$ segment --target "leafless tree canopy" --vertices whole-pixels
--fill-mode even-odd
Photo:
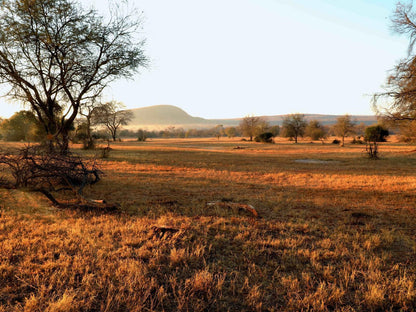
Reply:
[[[412,2],[405,4],[399,2],[393,15],[392,20],[392,28],[395,32],[409,37],[409,45],[407,58],[402,59],[391,72],[387,79],[386,88],[386,92],[380,93],[374,95],[374,106],[377,112],[388,119],[397,121],[404,120],[416,120],[416,55],[414,49],[416,41],[416,14],[413,8]]]
[[[8,95],[12,98],[29,105],[44,127],[49,137],[61,146],[61,150],[67,150],[68,132],[81,107],[85,102],[97,97],[108,84],[118,78],[128,78],[142,66],[146,66],[147,60],[143,53],[143,42],[134,39],[140,24],[140,18],[135,14],[124,16],[115,12],[108,22],[94,10],[85,10],[74,0],[2,0],[0,7],[0,83],[4,83],[11,87]]]
[[[127,125],[129,121],[133,118],[133,114],[131,111],[123,110],[124,106],[123,104],[115,101],[112,101],[95,108],[93,118],[96,124],[101,124],[105,126],[109,132],[113,141],[116,141],[117,136],[117,132],[122,125]]]

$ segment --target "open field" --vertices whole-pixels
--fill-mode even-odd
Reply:
[[[343,148],[330,144],[281,141],[271,145],[224,139],[179,139],[115,143],[109,157],[100,161],[104,176],[100,183],[86,190],[86,197],[120,204],[120,213],[86,212],[53,208],[41,195],[13,190],[0,190],[0,311],[412,311],[416,310],[416,147],[395,143],[386,143],[380,147],[381,159],[376,162],[365,157],[365,145],[348,145]],[[229,203],[254,206],[260,217],[256,218],[244,209]],[[95,154],[75,148],[75,152],[89,157]],[[214,206],[206,204],[218,200]]]

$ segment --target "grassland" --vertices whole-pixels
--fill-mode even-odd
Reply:
[[[330,144],[302,142],[296,145],[286,141],[268,145],[228,140],[207,139],[203,140],[155,140],[143,143],[125,142],[114,144],[109,158],[100,161],[105,175],[100,183],[86,190],[87,197],[120,204],[120,213],[87,212],[54,208],[41,195],[14,190],[0,190],[0,311],[416,311],[416,156],[415,147],[394,143],[386,143],[380,148],[382,160],[374,161],[366,159],[363,145],[348,145],[343,148]],[[244,210],[226,206],[229,202],[254,205],[261,218],[255,218]],[[90,157],[94,154],[76,149],[77,153]],[[225,205],[206,205],[213,201],[220,201]],[[306,159],[316,162],[297,162]]]

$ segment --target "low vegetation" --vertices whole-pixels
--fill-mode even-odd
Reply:
[[[100,160],[99,166],[105,174],[100,183],[84,189],[85,197],[119,203],[120,207],[118,212],[106,212],[56,208],[40,194],[18,190],[0,190],[0,311],[362,311],[412,311],[416,309],[416,226],[415,219],[416,155],[413,147],[397,143],[379,143],[381,160],[374,162],[365,157],[365,146],[346,143],[344,149],[332,144],[289,143],[280,139],[274,144],[262,144],[237,140],[212,138],[203,140],[154,140],[114,143],[108,158]],[[75,145],[72,150],[86,158],[95,156],[93,151],[86,151]],[[250,206],[255,209],[258,216],[238,208]],[[214,201],[224,205],[208,205]]]

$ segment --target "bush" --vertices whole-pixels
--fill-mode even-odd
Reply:
[[[362,144],[365,143],[361,140],[357,138],[358,139],[354,138],[353,139],[351,143],[354,144]]]
[[[386,142],[386,137],[389,136],[389,131],[381,126],[382,125],[374,125],[376,126],[371,126],[366,128],[365,131],[365,136],[364,138],[366,142],[366,149],[368,156],[372,159],[378,159],[378,142]]]
[[[269,132],[264,132],[266,133],[261,133],[261,134],[255,137],[255,141],[258,142],[269,143],[273,143],[273,133]]]

